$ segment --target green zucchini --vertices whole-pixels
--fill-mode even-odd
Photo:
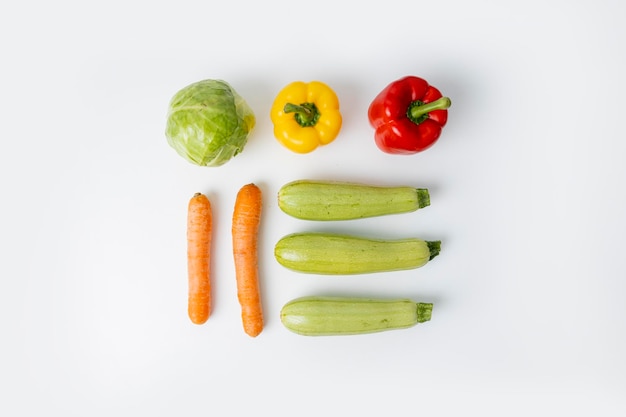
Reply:
[[[282,324],[289,330],[300,335],[312,336],[364,334],[391,330],[408,328],[430,320],[433,307],[433,303],[417,303],[408,299],[379,299],[308,296],[292,300],[285,304],[281,310],[280,316]]]
[[[333,181],[297,180],[282,186],[278,193],[278,204],[281,210],[287,214],[298,219],[327,221],[338,220],[346,220],[402,213],[412,212],[430,205],[430,196],[428,190],[423,188],[419,189],[407,186],[378,186],[356,183]]]
[[[439,254],[441,241],[426,241],[415,238],[409,238],[392,240],[376,239],[340,234],[309,232],[295,233],[283,237],[275,245],[274,254],[277,261],[286,268],[305,273],[340,275],[358,274],[413,269],[423,266]]]

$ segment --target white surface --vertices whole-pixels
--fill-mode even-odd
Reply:
[[[278,2],[141,2],[34,2],[0,7],[2,149],[0,159],[3,199],[1,226],[0,298],[2,415],[126,416],[229,415],[258,411],[273,415],[377,415],[401,412],[438,416],[480,411],[484,415],[561,415],[565,412],[593,411],[595,415],[621,415],[625,412],[626,350],[624,179],[625,25],[622,1],[431,2],[399,1],[345,3],[320,0],[310,3]],[[307,229],[339,230],[388,236],[412,235],[443,239],[442,255],[420,270],[361,277],[322,277],[295,275],[276,264],[272,246],[282,234]],[[203,78],[225,78],[244,96],[257,114],[257,126],[244,152],[219,169],[191,166],[168,147],[163,132],[168,101],[179,88]],[[290,219],[278,210],[274,197],[281,184],[299,178],[345,179],[386,184],[413,184],[431,189],[432,206],[418,213],[350,223],[319,225]],[[314,293],[403,296],[436,303],[432,321],[409,330],[343,338],[305,338],[289,333],[279,322],[280,307],[291,298]],[[389,82],[405,75],[423,76],[453,100],[448,124],[435,147],[412,157],[389,156],[375,148],[365,112],[372,98]],[[277,91],[292,80],[326,81],[339,95],[345,119],[340,136],[333,144],[305,156],[291,153],[274,140],[268,110]],[[248,338],[241,329],[230,248],[230,219],[237,188],[250,181],[259,184],[265,195],[259,259],[267,327],[257,339]],[[214,207],[213,315],[204,326],[192,325],[186,315],[185,221],[187,200],[196,191],[208,192]]]

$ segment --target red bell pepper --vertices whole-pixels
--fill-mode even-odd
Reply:
[[[375,130],[375,141],[378,147],[385,152],[393,154],[413,154],[427,149],[437,141],[447,120],[448,113],[446,109],[452,104],[448,97],[443,97],[440,91],[427,83],[424,79],[412,76],[407,76],[391,83],[379,93],[370,105],[368,112],[368,116],[370,123]]]

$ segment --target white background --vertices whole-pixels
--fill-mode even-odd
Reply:
[[[125,416],[242,415],[259,411],[269,415],[414,415],[449,416],[478,412],[484,415],[560,415],[576,411],[621,416],[626,410],[626,330],[624,238],[625,63],[626,34],[623,1],[375,1],[120,2],[113,2],[39,1],[0,6],[0,82],[2,214],[0,280],[0,379],[2,415]],[[412,236],[443,240],[441,255],[419,270],[354,277],[303,276],[283,269],[273,258],[273,244],[284,234],[304,230],[330,230],[389,237]],[[168,101],[179,88],[204,78],[225,79],[250,103],[258,122],[243,153],[220,168],[197,168],[179,157],[166,143],[164,129]],[[321,225],[289,218],[276,207],[275,195],[282,184],[303,177],[429,187],[432,206],[415,213],[353,222]],[[309,338],[289,333],[279,322],[280,307],[291,298],[315,294],[407,297],[435,303],[432,321],[411,329],[362,336]],[[438,144],[413,157],[386,155],[375,147],[366,114],[370,101],[388,83],[407,74],[423,77],[452,99],[448,123]],[[294,80],[321,80],[336,89],[345,121],[338,140],[308,155],[296,155],[275,141],[268,113],[275,94]],[[262,335],[252,339],[243,333],[236,296],[230,238],[230,223],[236,190],[252,181],[265,193],[259,257],[266,325]],[[209,194],[214,209],[213,314],[205,326],[192,325],[186,314],[186,205],[197,190]]]

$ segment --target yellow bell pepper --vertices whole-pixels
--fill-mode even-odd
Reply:
[[[328,144],[336,138],[342,126],[342,116],[339,109],[339,101],[337,96],[331,88],[322,82],[314,81],[308,83],[297,81],[289,84],[280,91],[273,104],[270,113],[270,117],[274,125],[274,134],[278,141],[291,150],[298,153],[308,153],[320,146]]]

